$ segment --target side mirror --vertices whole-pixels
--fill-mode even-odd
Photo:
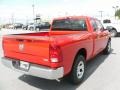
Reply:
[[[109,29],[107,29],[103,27],[102,29],[101,27],[101,31],[107,31]]]

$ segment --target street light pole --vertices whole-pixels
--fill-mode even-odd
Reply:
[[[33,21],[35,17],[34,18],[35,12],[35,7],[34,2],[32,6],[33,10]]]
[[[15,22],[14,17],[14,13],[12,13],[11,16],[11,24],[14,24]]]
[[[114,13],[115,18],[116,20],[116,15],[115,14],[117,10],[119,7],[120,6],[114,6],[111,8],[113,8],[115,12]]]
[[[33,16],[33,22],[35,18],[35,0],[33,0],[32,8]]]
[[[103,12],[104,11],[99,11],[101,19],[102,22]]]

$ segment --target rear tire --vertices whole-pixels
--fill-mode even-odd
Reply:
[[[39,31],[39,28],[36,28],[36,31]]]
[[[70,79],[71,83],[76,84],[78,84],[82,82],[83,81],[86,68],[85,59],[82,55],[78,55],[76,58],[72,68],[72,70],[70,74]]]

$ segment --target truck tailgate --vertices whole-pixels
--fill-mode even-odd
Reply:
[[[47,36],[33,36],[17,35],[6,35],[8,36],[4,36],[3,41],[4,55],[9,58],[12,58],[16,60],[21,60],[33,63],[40,64],[48,66],[50,65],[49,60],[49,37]]]

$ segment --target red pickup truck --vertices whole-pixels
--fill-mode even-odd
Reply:
[[[80,83],[83,79],[85,74],[86,62],[95,56],[99,53],[103,51],[104,54],[109,54],[111,50],[111,39],[108,31],[104,29],[100,21],[95,18],[90,17],[86,16],[73,16],[69,17],[65,17],[59,18],[54,19],[51,26],[49,31],[45,32],[30,33],[20,34],[7,35],[3,36],[3,46],[4,56],[2,59],[2,63],[6,66],[10,68],[24,73],[30,75],[36,76],[42,78],[53,80],[62,78],[66,76],[68,76],[70,79],[74,84]]]

